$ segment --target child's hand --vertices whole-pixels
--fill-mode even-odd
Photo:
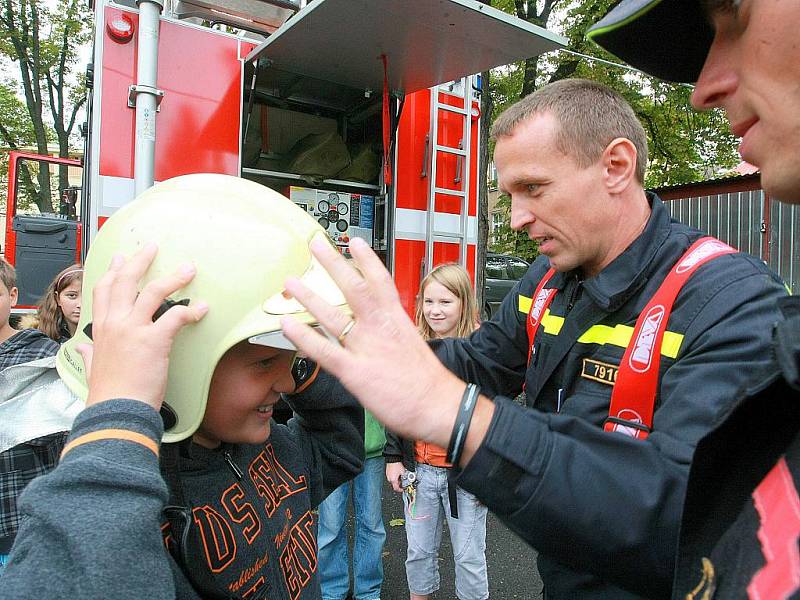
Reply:
[[[93,345],[83,345],[77,348],[86,366],[89,390],[87,401],[89,405],[116,398],[125,398],[139,400],[159,410],[162,404],[166,387],[169,355],[174,338],[183,326],[200,321],[209,309],[203,302],[194,302],[189,306],[174,305],[153,323],[152,317],[167,296],[189,283],[195,276],[195,268],[191,265],[183,265],[176,273],[151,281],[139,293],[138,283],[147,271],[157,253],[156,245],[150,244],[126,261],[122,256],[115,256],[107,273],[97,281],[93,291],[92,322]]]
[[[400,481],[401,476],[406,470],[402,462],[395,462],[391,463],[387,463],[385,468],[387,481],[390,483],[394,491],[400,493],[403,491]]]

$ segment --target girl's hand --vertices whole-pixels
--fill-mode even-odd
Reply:
[[[387,481],[391,484],[394,491],[402,494],[403,489],[400,483],[402,475],[406,470],[402,462],[394,462],[392,463],[386,463],[386,469],[385,467]]]
[[[193,265],[184,265],[176,273],[151,281],[139,292],[138,284],[149,268],[157,253],[156,245],[150,244],[126,261],[121,255],[115,255],[106,274],[97,281],[93,291],[92,316],[92,343],[77,347],[86,367],[89,391],[87,401],[89,405],[115,398],[139,399],[159,411],[166,389],[169,355],[175,335],[186,325],[199,321],[208,312],[208,306],[200,301],[189,306],[174,305],[154,322],[153,316],[166,298],[192,281],[196,271]]]

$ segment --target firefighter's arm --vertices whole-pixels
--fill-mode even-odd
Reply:
[[[402,308],[391,277],[378,258],[361,239],[352,239],[350,250],[359,268],[360,274],[322,240],[312,242],[312,251],[340,286],[354,314],[355,322],[338,344],[320,336],[311,329],[290,318],[283,320],[284,332],[298,347],[338,379],[387,428],[406,438],[428,441],[447,448],[467,384],[446,369],[419,335]],[[329,332],[339,335],[345,331],[351,318],[315,295],[297,279],[288,279],[286,289],[306,306]],[[476,402],[461,460],[466,462],[477,448],[488,426],[493,410],[492,402],[482,394]]]
[[[578,571],[592,571],[608,581],[650,597],[669,597],[679,525],[689,467],[697,442],[737,399],[737,391],[756,373],[771,365],[771,330],[780,316],[775,301],[786,294],[779,282],[761,266],[741,257],[720,257],[702,269],[686,285],[673,310],[688,316],[682,348],[674,364],[664,365],[652,432],[645,442],[602,429],[577,417],[526,410],[509,400],[495,399],[496,409],[489,432],[479,450],[457,479],[459,486],[475,494],[508,525],[539,551]]]

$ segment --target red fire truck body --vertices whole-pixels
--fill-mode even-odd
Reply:
[[[392,271],[405,308],[411,313],[421,277],[439,262],[459,262],[474,276],[476,265],[480,99],[477,72],[557,48],[564,42],[560,37],[472,0],[315,0],[307,5],[286,0],[174,1],[165,11],[162,0],[140,0],[136,3],[98,0],[95,7],[95,40],[79,216],[26,213],[14,209],[16,197],[9,200],[5,256],[17,266],[23,305],[31,305],[57,271],[84,254],[104,220],[154,182],[189,173],[215,172],[248,178],[283,192],[317,218],[342,248],[354,234],[366,238]],[[73,240],[39,231],[43,222],[79,220]],[[221,235],[209,238],[209,245],[236,243]],[[22,251],[18,231],[26,231],[26,243],[37,251]],[[48,252],[62,258],[45,261]],[[208,25],[223,24],[225,31]]]

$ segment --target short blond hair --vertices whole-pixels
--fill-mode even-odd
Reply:
[[[597,162],[608,145],[615,138],[627,138],[634,146],[637,152],[636,167],[636,178],[643,186],[648,160],[648,149],[645,131],[630,105],[620,94],[600,83],[583,79],[564,79],[547,85],[533,92],[504,111],[495,121],[491,130],[492,139],[511,136],[519,124],[535,115],[547,113],[552,114],[560,124],[560,130],[556,136],[556,143],[560,151],[574,159],[581,168],[585,168]]]

